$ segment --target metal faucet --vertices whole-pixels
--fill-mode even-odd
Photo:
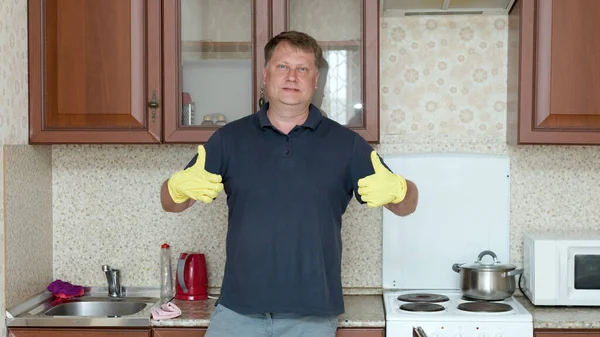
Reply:
[[[105,273],[107,279],[108,285],[108,296],[116,298],[122,298],[122,290],[120,282],[120,270],[116,269],[112,269],[107,265],[102,265],[102,269]]]

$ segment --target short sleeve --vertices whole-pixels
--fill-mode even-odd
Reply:
[[[222,143],[220,133],[218,129],[209,139],[204,145],[206,153],[206,157],[205,168],[208,172],[215,174],[223,175],[223,156]],[[195,164],[198,154],[197,156],[197,152],[185,168],[188,168]]]
[[[370,157],[373,150],[372,146],[366,141],[360,135],[356,134],[354,144],[350,167],[352,184],[355,197],[360,203],[364,203],[358,193],[358,180],[375,173]],[[380,159],[384,166],[389,169],[389,168],[380,156]]]

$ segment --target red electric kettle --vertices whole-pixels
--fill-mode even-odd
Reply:
[[[182,300],[204,300],[208,298],[208,279],[207,275],[206,262],[204,254],[184,252],[180,254],[177,266],[176,287],[175,298]]]

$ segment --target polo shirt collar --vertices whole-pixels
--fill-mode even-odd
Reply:
[[[323,116],[321,112],[317,107],[310,103],[309,110],[309,114],[305,122],[301,126],[309,128],[315,130],[322,121],[323,120]],[[261,108],[258,112],[258,120],[261,128],[269,127],[273,127],[273,126],[269,119],[267,115],[267,111],[270,103],[266,102]]]

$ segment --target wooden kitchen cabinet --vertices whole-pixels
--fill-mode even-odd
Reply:
[[[353,129],[370,142],[379,142],[379,2],[359,0],[238,0],[234,1],[202,0],[149,1],[145,0],[28,0],[29,68],[29,142],[33,144],[88,143],[204,143],[219,126],[202,125],[203,118],[229,122],[258,111],[263,77],[264,46],[271,37],[285,30],[301,30],[313,35],[324,49],[327,66],[321,69],[320,87],[313,102],[331,118]]]
[[[55,328],[8,328],[8,337],[150,337],[150,329],[143,330],[109,328],[105,329],[77,329]]]
[[[205,328],[154,328],[152,336],[155,337],[204,337],[206,333],[207,329]]]
[[[385,332],[383,328],[339,328],[337,331],[336,337],[385,337]]]
[[[534,329],[534,337],[600,337],[600,330],[592,330],[582,329],[578,330],[570,329]]]
[[[160,143],[162,124],[161,37],[160,26],[161,14],[160,1],[128,0],[28,0],[29,107],[30,144],[53,143]]]
[[[600,144],[600,60],[600,40],[590,37],[600,31],[600,1],[594,0],[518,0],[509,15],[508,92],[507,106],[508,114],[508,141],[513,144]]]
[[[206,329],[202,328],[153,328],[153,337],[205,337]],[[385,333],[383,328],[339,328],[336,335],[338,337],[384,337]]]

